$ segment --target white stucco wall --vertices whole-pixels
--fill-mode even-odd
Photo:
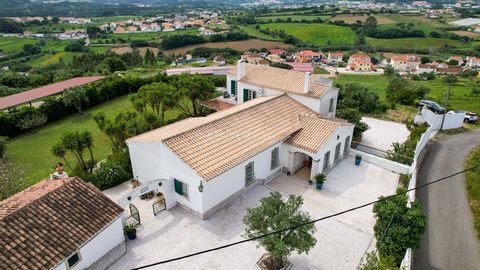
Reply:
[[[254,163],[254,175],[256,179],[264,179],[266,178],[282,167],[282,162],[284,153],[283,142],[279,142],[249,159],[242,162],[233,168],[214,178],[204,183],[204,189],[202,194],[203,202],[203,208],[205,212],[217,205],[219,203],[228,198],[245,187],[245,168],[247,164],[253,161]],[[279,147],[279,157],[280,165],[275,169],[271,171],[271,152],[275,147]]]
[[[125,241],[123,229],[122,218],[123,213],[113,222],[105,228],[81,247],[80,246],[79,252],[81,260],[74,267],[69,269],[84,269],[90,266],[111,250],[124,241]],[[67,269],[66,259],[53,269],[57,270],[62,270]]]
[[[132,141],[127,144],[129,148],[130,157],[132,164],[133,175],[141,182],[145,183],[159,178],[168,179],[173,183],[173,178],[188,184],[188,198],[176,193],[172,185],[170,189],[165,188],[164,194],[166,201],[170,200],[174,198],[176,202],[183,204],[195,211],[203,213],[201,197],[198,191],[198,186],[202,178],[198,175],[164,144],[160,142],[138,142]]]
[[[295,100],[312,110],[318,113],[320,113],[320,108],[321,100],[319,99],[314,99],[309,97],[298,95],[293,94],[289,93],[288,95]],[[326,115],[322,115],[322,117],[326,117]]]
[[[320,102],[320,110],[319,112],[322,117],[331,118],[335,117],[336,107],[337,107],[338,93],[338,89],[334,87],[330,89],[321,97]],[[333,104],[333,112],[329,114],[329,110],[330,100],[332,98],[334,99]]]

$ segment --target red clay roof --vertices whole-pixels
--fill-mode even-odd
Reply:
[[[270,54],[281,54],[285,53],[285,50],[279,49],[271,49],[269,50]]]
[[[49,180],[44,180],[29,188],[0,202],[1,215],[0,220],[0,269],[52,269],[116,219],[123,213],[123,209],[107,197],[91,184],[85,182],[76,177],[67,179]]]
[[[221,100],[215,99],[210,99],[212,100],[207,100],[202,102],[201,104],[208,108],[218,111],[224,110],[232,107],[236,105],[235,104],[229,103]]]
[[[84,85],[91,82],[99,80],[105,78],[102,76],[93,76],[91,77],[79,77],[48,85],[37,88],[31,90],[8,96],[0,98],[0,109],[4,109],[34,100],[44,97],[60,93],[66,89],[71,87]]]

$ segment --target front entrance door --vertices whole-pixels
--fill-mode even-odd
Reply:
[[[340,144],[339,142],[336,146],[335,150],[335,154],[334,161],[336,163],[339,161],[340,157],[341,142]]]
[[[329,164],[330,152],[331,151],[326,152],[324,156],[323,171],[324,171],[328,168]]]

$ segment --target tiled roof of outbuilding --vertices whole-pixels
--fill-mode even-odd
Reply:
[[[51,269],[62,261],[109,224],[119,217],[123,210],[120,206],[112,201],[92,185],[85,182],[78,178],[66,178],[68,179],[44,180],[0,202],[0,269]]]

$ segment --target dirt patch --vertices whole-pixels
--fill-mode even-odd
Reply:
[[[248,39],[250,40],[235,41],[225,42],[207,43],[188,46],[170,50],[167,50],[162,53],[167,54],[185,54],[186,52],[199,47],[218,48],[230,48],[239,51],[243,51],[247,50],[251,48],[265,48],[269,49],[274,48],[286,49],[292,47],[292,45],[281,42],[273,41],[268,41],[256,39]]]
[[[368,15],[359,15],[347,14],[343,14],[334,17],[329,20],[332,21],[339,21],[341,20],[345,22],[345,23],[352,24],[358,21],[364,22],[368,17]],[[377,23],[380,24],[393,24],[396,22],[386,17],[376,15],[375,18],[377,19]]]
[[[120,55],[123,54],[132,52],[133,49],[132,48],[128,46],[123,46],[125,47],[114,47],[110,49],[113,52]],[[143,47],[141,48],[137,48],[142,56],[144,56],[146,53],[147,49],[149,49],[156,55],[158,52],[158,48],[154,47]]]
[[[478,33],[466,31],[452,31],[453,33],[461,36],[465,36],[476,39],[480,39],[480,34]]]

